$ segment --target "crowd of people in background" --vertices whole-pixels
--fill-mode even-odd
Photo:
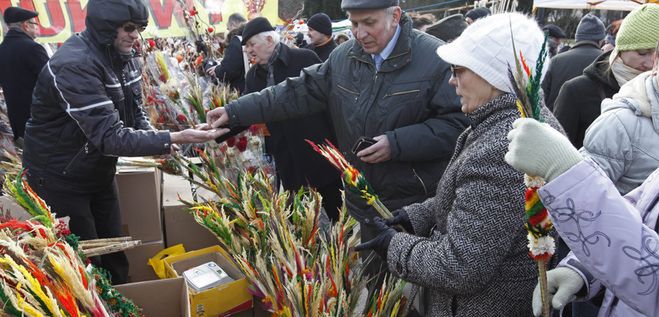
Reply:
[[[246,19],[237,13],[228,17],[222,60],[206,59],[200,73],[237,90],[243,97],[207,113],[208,125],[176,132],[154,130],[142,110],[141,68],[134,49],[150,17],[140,0],[90,0],[87,6],[86,30],[69,38],[50,59],[34,39],[38,34],[35,12],[11,6],[2,14],[9,30],[0,47],[0,79],[14,136],[22,148],[28,183],[62,216],[71,216],[70,229],[84,239],[117,237],[121,232],[114,174],[117,156],[167,155],[185,143],[221,142],[255,124],[267,124],[266,152],[274,158],[278,180],[284,189],[293,191],[306,186],[316,188],[323,197],[323,207],[330,221],[338,219],[343,185],[336,171],[306,144],[306,139],[319,143],[330,139],[352,165],[361,171],[394,218],[381,220],[373,208],[352,191],[345,192],[346,209],[360,224],[361,243],[357,247],[377,285],[386,271],[414,284],[409,294],[414,316],[540,316],[541,306],[537,268],[528,255],[524,216],[524,173],[546,179],[538,192],[555,225],[559,249],[547,277],[552,308],[574,316],[657,316],[659,312],[659,259],[657,255],[659,214],[659,4],[644,4],[607,27],[593,12],[582,16],[570,45],[565,44],[570,35],[554,24],[539,25],[537,21],[520,13],[495,13],[483,7],[437,19],[433,14],[404,13],[398,0],[341,0],[341,5],[351,24],[351,34],[335,33],[329,16],[319,11],[307,19],[308,31],[286,46],[267,18]],[[542,82],[542,122],[520,117],[508,71],[516,59],[511,42],[533,66],[545,42],[548,55]],[[111,271],[114,283],[125,282],[128,263],[121,252],[93,260]]]

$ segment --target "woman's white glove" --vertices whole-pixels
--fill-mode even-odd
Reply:
[[[513,129],[508,134],[509,145],[508,150],[505,156],[505,161],[515,169],[530,176],[538,176],[544,178],[546,182],[549,182],[557,177],[579,162],[583,159],[577,149],[573,147],[569,140],[562,134],[554,129],[546,123],[541,123],[533,119],[525,118],[519,118],[513,124]]]
[[[571,269],[566,267],[558,267],[558,268],[548,271],[547,276],[548,299],[554,309],[559,310],[563,308],[568,303],[575,299],[577,294],[584,285],[584,281],[578,273]],[[542,300],[541,296],[540,285],[538,284],[534,290],[532,304],[534,315],[537,317],[542,315]]]

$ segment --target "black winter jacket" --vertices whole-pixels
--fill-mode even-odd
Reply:
[[[0,85],[3,89],[6,102],[11,127],[15,138],[24,136],[25,125],[30,116],[30,108],[33,90],[39,73],[48,60],[47,54],[44,48],[23,32],[15,29],[10,29],[6,35],[0,47]]]
[[[323,62],[327,60],[328,59],[330,54],[337,46],[333,39],[321,46],[315,46],[314,44],[310,44],[305,47],[307,49],[313,50]]]
[[[267,127],[271,135],[267,140],[268,152],[275,158],[276,168],[284,188],[288,190],[296,190],[303,186],[323,187],[339,180],[339,172],[322,157],[315,152],[304,140],[307,139],[317,143],[323,143],[326,139],[336,142],[330,121],[326,112],[320,112],[309,116],[268,123]],[[275,83],[279,83],[290,77],[298,76],[303,68],[322,62],[311,50],[290,48],[280,44],[277,59],[273,62]],[[248,72],[246,78],[246,93],[257,92],[267,87],[267,68],[260,65],[252,67]]]
[[[230,87],[237,90],[242,94],[245,89],[245,69],[243,51],[241,43],[241,38],[238,36],[233,36],[229,42],[229,44],[225,50],[224,57],[220,63],[215,69],[215,76],[221,81],[230,85]]]
[[[145,24],[148,17],[145,6],[138,0],[107,0],[88,7],[85,31],[68,39],[47,64],[39,75],[32,105],[32,116],[26,127],[24,157],[22,162],[32,176],[38,176],[48,182],[62,185],[68,190],[85,192],[105,188],[113,181],[117,156],[136,156],[164,154],[170,152],[170,134],[165,131],[154,131],[142,110],[141,71],[139,61],[132,56],[120,56],[113,47],[116,29],[128,20],[138,24]]]
[[[595,42],[587,41],[581,41],[574,45],[569,51],[559,54],[552,58],[547,72],[542,83],[542,88],[545,94],[545,105],[551,110],[553,110],[555,101],[563,84],[569,80],[583,74],[583,72],[602,52]]]
[[[610,68],[608,60],[611,52],[606,52],[601,55],[589,66],[584,70],[583,75],[577,77],[566,82],[561,89],[555,103],[553,112],[563,127],[569,139],[576,148],[581,148],[586,130],[590,125],[601,113],[601,102],[606,98],[611,98],[620,88]]]
[[[237,126],[296,118],[323,111],[328,112],[336,134],[339,149],[353,165],[363,173],[385,205],[392,210],[426,199],[434,194],[437,183],[446,167],[455,146],[456,139],[468,124],[455,91],[448,83],[451,74],[449,65],[436,56],[436,50],[440,44],[440,40],[413,29],[411,19],[404,14],[400,22],[401,32],[392,53],[382,64],[380,70],[376,71],[373,59],[354,39],[339,46],[325,63],[305,68],[298,78],[290,78],[276,86],[245,96],[226,106],[231,126]],[[349,151],[361,136],[373,137],[386,134],[390,144],[391,160],[376,164],[364,163]],[[347,190],[347,199],[351,205],[352,214],[361,222],[368,222],[376,214],[362,199]]]

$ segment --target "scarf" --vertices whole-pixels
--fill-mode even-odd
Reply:
[[[610,60],[611,69],[616,80],[621,87],[626,83],[640,74],[643,73],[642,71],[635,69],[624,64],[618,53],[614,51],[611,55]]]
[[[281,50],[281,43],[277,43],[275,48],[269,60],[268,59],[267,68],[268,72],[267,79],[266,84],[267,82],[267,87],[273,86],[277,85],[276,84],[274,76],[274,63],[277,59]]]

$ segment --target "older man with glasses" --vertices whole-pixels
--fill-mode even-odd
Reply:
[[[32,115],[26,126],[23,163],[28,171],[28,182],[59,216],[70,216],[70,230],[84,240],[115,237],[121,234],[121,224],[115,177],[117,156],[139,156],[169,154],[177,143],[199,143],[209,141],[219,136],[219,130],[202,131],[191,129],[179,132],[157,131],[151,125],[142,108],[141,67],[132,49],[148,22],[148,11],[141,0],[90,0],[87,5],[86,30],[69,38],[46,65],[39,76],[32,101]],[[114,253],[91,260],[110,271],[114,283],[126,282],[129,267],[124,253]]]
[[[37,13],[17,7],[10,7],[5,10],[3,17],[9,28],[4,40],[0,46],[0,85],[3,89],[7,104],[8,114],[15,141],[22,138],[24,134],[25,125],[30,116],[30,108],[32,93],[39,73],[48,60],[48,56],[43,46],[33,40],[39,35],[39,25],[36,21]]]

